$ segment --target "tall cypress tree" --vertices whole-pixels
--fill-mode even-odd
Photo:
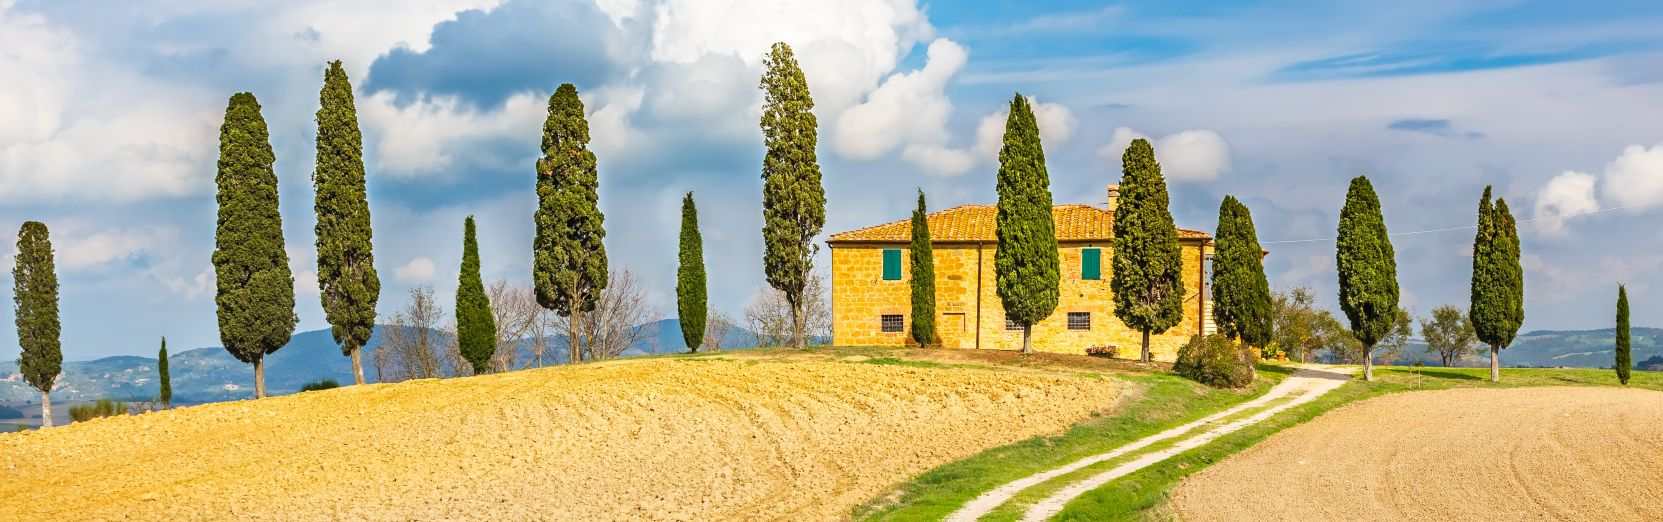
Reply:
[[[1232,196],[1226,196],[1221,204],[1212,274],[1212,292],[1214,318],[1221,332],[1228,336],[1241,339],[1247,345],[1262,349],[1269,343],[1272,333],[1272,306],[1270,292],[1262,263],[1262,249],[1256,238],[1256,232],[1249,209]]]
[[[1625,385],[1629,382],[1632,365],[1629,313],[1628,301],[1625,287],[1619,284],[1619,290],[1616,313],[1615,346],[1615,362],[1614,367],[1621,384]]]
[[[825,223],[825,196],[816,154],[817,120],[812,111],[814,105],[805,77],[788,45],[780,41],[774,44],[764,61],[765,71],[759,86],[764,92],[764,105],[760,123],[766,150],[763,167],[763,211],[764,267],[768,284],[783,293],[792,311],[792,345],[800,349],[806,347],[804,307],[804,290],[812,270],[812,258],[819,248],[812,242]]]
[[[1181,252],[1169,206],[1167,187],[1154,151],[1148,141],[1140,138],[1133,141],[1123,154],[1123,176],[1113,225],[1114,247],[1111,284],[1116,316],[1128,325],[1142,333],[1141,361],[1152,361],[1150,338],[1152,334],[1166,331],[1182,321],[1184,297]]]
[[[1491,188],[1487,186],[1480,201],[1477,228],[1474,241],[1469,316],[1479,340],[1490,347],[1491,382],[1499,382],[1499,352],[1511,343],[1523,321],[1523,276],[1516,224],[1503,199],[1491,206]]]
[[[704,341],[707,316],[707,280],[702,251],[702,239],[698,223],[697,212],[692,192],[688,192],[683,198],[677,285],[678,318],[685,344],[689,351],[696,353]]]
[[[480,271],[480,263],[474,218],[470,215],[465,220],[463,254],[460,269],[455,308],[458,347],[462,356],[470,365],[474,374],[484,374],[490,370],[490,360],[494,354],[496,342],[496,329],[495,322],[485,290]]]
[[[317,112],[316,163],[313,179],[315,190],[317,273],[321,300],[334,340],[339,344],[343,354],[351,359],[355,383],[365,383],[360,351],[373,333],[380,287],[372,252],[372,232],[366,195],[361,133],[359,129],[351,86],[339,60],[330,62],[320,94],[320,107]]]
[[[166,345],[166,339],[162,336],[160,349],[158,355],[159,398],[164,408],[170,405],[172,396],[171,381],[169,369],[169,360]]]
[[[1391,332],[1398,315],[1399,292],[1394,250],[1390,242],[1381,211],[1381,206],[1371,184],[1364,175],[1352,179],[1340,216],[1336,253],[1340,306],[1349,319],[1352,333],[1363,346],[1364,379],[1372,381],[1372,348]]]
[[[212,260],[216,274],[216,305],[221,340],[226,350],[239,360],[254,365],[255,397],[265,397],[264,358],[286,345],[298,321],[295,311],[293,279],[284,245],[273,154],[267,128],[255,96],[245,92],[231,96],[221,130],[217,180],[218,219]]]
[[[60,339],[61,329],[58,306],[59,287],[55,272],[54,254],[46,225],[36,221],[26,221],[20,228],[12,274],[14,278],[14,318],[20,349],[19,369],[25,381],[42,393],[42,427],[52,427],[50,392],[61,371],[62,359]]]
[[[920,346],[939,346],[935,325],[935,300],[936,290],[933,257],[933,252],[927,218],[925,194],[919,189],[918,202],[917,207],[912,215],[911,226],[912,237],[910,246],[911,266],[911,338]]]
[[[1038,127],[1027,98],[1017,93],[1011,101],[1000,153],[996,187],[998,198],[996,222],[997,248],[995,252],[996,289],[1008,320],[1019,324],[1023,330],[1022,353],[1031,353],[1032,326],[1052,314],[1059,302],[1060,265],[1052,209],[1052,198]]]
[[[598,207],[598,174],[596,157],[587,147],[590,137],[582,102],[574,85],[568,83],[560,85],[550,97],[541,146],[543,155],[536,163],[538,207],[534,215],[533,280],[538,304],[570,320],[570,324],[582,325],[584,313],[594,310],[601,291],[606,287],[608,264],[604,241],[604,217]],[[569,330],[570,363],[581,360],[584,349],[578,327]]]

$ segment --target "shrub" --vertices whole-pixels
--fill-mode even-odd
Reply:
[[[129,413],[126,403],[104,399],[100,399],[94,403],[77,405],[71,407],[69,411],[71,418],[74,422],[80,422],[96,418],[123,415]]]
[[[332,379],[326,379],[328,378],[306,383],[300,390],[301,392],[321,390],[330,389],[339,387],[338,382]]]
[[[1172,367],[1174,372],[1209,386],[1235,388],[1245,387],[1253,381],[1254,373],[1251,355],[1229,338],[1217,334],[1208,336],[1195,336],[1179,350],[1177,360]]]
[[[1102,346],[1091,346],[1086,349],[1086,354],[1093,357],[1114,358],[1118,356],[1118,348],[1114,345],[1104,345]]]

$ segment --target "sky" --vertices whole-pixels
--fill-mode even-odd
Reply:
[[[1150,138],[1163,165],[1178,226],[1212,231],[1221,197],[1234,194],[1253,211],[1273,290],[1310,287],[1324,307],[1337,310],[1332,237],[1349,178],[1367,174],[1379,193],[1396,250],[1404,305],[1419,316],[1441,304],[1466,305],[1478,195],[1489,184],[1521,221],[1528,329],[1610,328],[1617,284],[1627,284],[1635,325],[1663,325],[1663,36],[1663,3],[1644,1],[1163,2],[839,0],[424,0],[343,2],[0,0],[0,230],[15,230],[27,219],[48,223],[57,254],[65,358],[153,353],[161,335],[178,347],[218,346],[212,265],[217,130],[231,93],[254,92],[270,127],[301,331],[327,327],[317,295],[311,181],[318,95],[326,62],[342,59],[357,93],[384,316],[405,305],[410,288],[430,286],[447,306],[455,291],[463,217],[478,216],[484,278],[529,285],[534,169],[547,98],[561,82],[580,89],[598,159],[610,267],[637,276],[660,316],[672,316],[680,195],[693,190],[701,212],[712,307],[735,316],[761,291],[759,77],[764,53],[777,40],[793,45],[815,98],[827,208],[825,234],[906,218],[921,187],[933,208],[993,202],[998,142],[1009,101],[1019,93],[1035,102],[1055,202],[1103,204],[1105,186],[1120,179],[1119,153],[1134,137]],[[18,354],[14,330],[0,327],[0,360]],[[0,244],[0,268],[10,269],[15,245]]]

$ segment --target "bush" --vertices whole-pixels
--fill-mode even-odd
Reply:
[[[1172,367],[1174,372],[1209,386],[1225,388],[1240,388],[1251,384],[1254,378],[1252,356],[1247,350],[1240,347],[1232,340],[1217,334],[1208,336],[1195,336],[1179,350],[1177,360]]]
[[[1103,346],[1091,346],[1086,349],[1086,354],[1093,357],[1114,358],[1118,356],[1118,348],[1114,345],[1105,345]]]
[[[338,382],[332,379],[325,378],[302,385],[301,392],[321,390],[330,389],[339,387]]]
[[[69,411],[72,421],[80,422],[96,418],[123,415],[129,413],[126,403],[104,399],[100,399],[94,403],[71,406]]]

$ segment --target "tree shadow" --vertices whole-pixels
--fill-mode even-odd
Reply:
[[[1466,380],[1484,380],[1483,378],[1474,375],[1446,370],[1430,369],[1422,369],[1417,372],[1428,377],[1434,377],[1447,379]],[[1405,373],[1414,373],[1414,370],[1405,370]]]

